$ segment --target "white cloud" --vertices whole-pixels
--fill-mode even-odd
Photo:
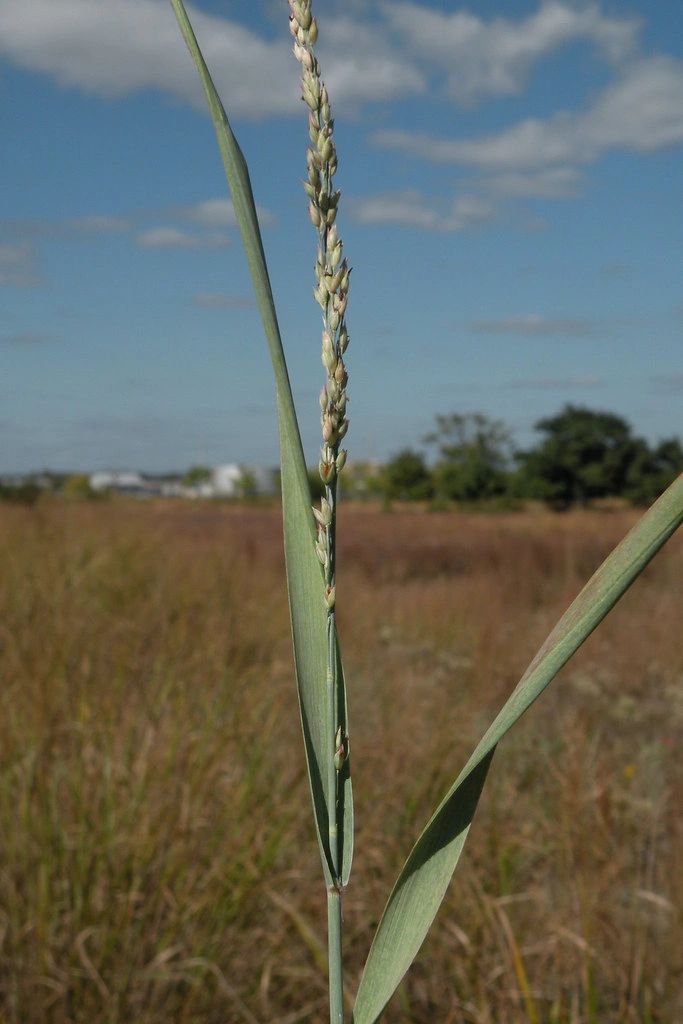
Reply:
[[[0,51],[19,65],[54,76],[62,86],[75,86],[99,95],[111,97],[155,87],[202,106],[203,100],[196,72],[182,40],[170,4],[164,0],[28,0],[4,0],[0,8]],[[190,7],[189,12],[208,63],[215,70],[217,85],[229,99],[232,113],[250,116],[297,110],[296,67],[281,40],[266,41],[234,22],[215,17]]]
[[[147,89],[159,89],[204,109],[204,101],[195,69],[181,38],[169,0],[4,0],[0,5],[0,52],[18,65],[53,76],[61,86],[76,87],[104,97],[116,97]],[[237,22],[205,13],[191,4],[187,9],[219,92],[223,95],[231,115],[253,117],[298,113],[301,109],[297,66],[289,50],[283,12],[282,33],[275,38],[263,38]],[[338,107],[373,100],[386,100],[424,90],[424,80],[411,62],[384,38],[386,33],[359,32],[357,22],[343,17],[326,22],[322,49],[326,79]]]
[[[202,201],[190,207],[185,208],[183,213],[186,218],[205,227],[233,227],[237,224],[235,212],[231,200],[222,198],[215,198]]]
[[[184,248],[215,248],[229,245],[229,238],[225,233],[217,232],[198,234],[188,232],[171,225],[161,225],[144,231],[137,235],[136,242],[139,247],[153,249]]]
[[[442,210],[427,201],[425,197],[415,190],[394,191],[361,198],[350,199],[348,208],[352,217],[358,222],[371,225],[395,225],[419,228],[434,231],[454,232],[488,223],[496,214],[492,204],[477,196],[465,195],[458,197],[450,207]]]
[[[0,286],[25,287],[35,286],[38,282],[35,251],[27,241],[17,243],[0,243]]]
[[[524,172],[512,171],[490,176],[486,180],[486,187],[492,192],[503,197],[520,198],[561,198],[577,196],[583,177],[575,167],[553,167]]]
[[[183,208],[181,212],[183,217],[203,227],[210,228],[217,228],[236,227],[237,221],[232,202],[226,198],[213,198],[199,202],[194,205]],[[274,215],[264,207],[257,205],[257,214],[262,227],[272,225],[275,221]]]
[[[447,72],[447,91],[458,101],[468,103],[487,95],[508,95],[521,93],[530,71],[538,60],[562,47],[580,40],[594,44],[609,61],[620,61],[634,49],[639,26],[635,19],[605,16],[596,2],[581,6],[559,0],[546,0],[535,13],[517,20],[500,17],[485,20],[464,10],[451,13],[433,10],[411,2],[385,3],[383,9],[388,23],[402,38],[407,49],[419,54],[435,66]]]
[[[73,230],[87,234],[119,234],[124,233],[129,230],[131,226],[129,221],[122,218],[106,215],[93,214],[78,218],[73,219],[67,223]]]
[[[465,194],[458,197],[454,202],[449,220],[450,230],[461,230],[486,223],[493,219],[496,211],[492,204],[479,196]]]
[[[642,60],[630,68],[628,74],[603,92],[595,106],[585,115],[577,118],[574,128],[578,148],[583,148],[583,159],[587,162],[606,149],[621,148],[644,152],[651,151],[683,141],[683,63],[668,57],[657,57]]]
[[[567,317],[548,317],[534,313],[525,315],[473,321],[469,326],[473,332],[481,334],[503,335],[507,334],[531,336],[589,336],[595,333],[595,324],[586,319]]]
[[[384,225],[389,224],[430,229],[437,229],[441,221],[436,211],[428,206],[423,196],[414,189],[395,192],[389,192],[361,198],[349,198],[348,209],[351,216],[358,222],[371,225]]]
[[[224,247],[231,243],[226,229],[237,225],[232,203],[228,199],[211,198],[189,206],[169,208],[165,210],[139,210],[127,217],[108,214],[93,214],[61,220],[33,219],[0,221],[0,232],[6,240],[0,243],[0,285],[28,286],[37,283],[35,243],[40,240],[56,240],[77,241],[99,236],[128,235],[138,247],[150,249],[190,248],[194,249]],[[274,216],[267,208],[257,207],[262,227],[276,222]],[[153,220],[161,216],[168,218],[166,223],[154,225]]]
[[[406,152],[431,161],[472,166],[493,174],[514,172],[520,174],[561,167],[563,175],[576,174],[576,165],[593,163],[610,150],[649,152],[683,142],[683,63],[667,57],[657,57],[642,60],[630,66],[618,80],[603,91],[592,106],[582,112],[560,112],[547,119],[527,119],[498,134],[476,139],[450,140],[401,131],[378,132],[374,139],[378,145]]]
[[[426,79],[404,52],[391,44],[382,25],[363,23],[362,19],[343,16],[324,21],[321,31],[320,59],[325,81],[335,106],[352,106],[371,101],[388,101],[402,96],[422,94],[427,91]]]
[[[169,219],[189,222],[203,232],[219,232],[220,241],[224,241],[223,229],[235,227],[237,222],[231,201],[226,198],[210,198],[188,206],[138,210],[127,216],[117,216],[97,213],[61,220],[44,219],[0,220],[0,232],[13,240],[20,240],[25,246],[29,239],[80,239],[91,236],[123,234],[143,228],[146,223],[162,216]],[[257,210],[262,227],[275,223],[275,216],[267,209],[257,205]],[[167,224],[162,230],[172,230]],[[173,228],[179,232],[184,229]]]

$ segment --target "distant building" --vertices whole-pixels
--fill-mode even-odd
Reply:
[[[186,496],[186,489],[180,479],[169,479],[160,481],[160,494],[164,497],[182,497]]]
[[[90,487],[96,492],[114,491],[127,494],[143,496],[150,495],[158,492],[158,488],[151,482],[144,479],[140,473],[129,471],[99,471],[92,474],[89,479]]]
[[[206,496],[212,496],[230,498],[238,497],[240,493],[240,486],[243,474],[242,468],[236,464],[225,464],[217,466],[213,469],[210,482],[206,487],[211,489]]]
[[[237,464],[223,464],[212,469],[205,480],[190,484],[183,482],[180,477],[164,476],[148,476],[135,471],[96,471],[88,477],[90,488],[97,493],[112,492],[141,497],[181,497],[195,499],[225,498],[229,499],[259,495],[273,495],[277,493],[277,471],[243,467]]]

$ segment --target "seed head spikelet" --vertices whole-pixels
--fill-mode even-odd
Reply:
[[[340,760],[340,754],[336,669],[336,559],[335,544],[338,477],[346,462],[346,453],[338,447],[349,429],[346,414],[348,373],[342,356],[348,346],[349,337],[345,322],[350,271],[336,223],[340,192],[332,186],[338,164],[329,96],[321,78],[319,64],[314,52],[318,29],[311,7],[311,0],[289,0],[290,30],[294,40],[293,53],[301,67],[301,96],[308,109],[308,131],[310,143],[306,154],[307,174],[304,190],[308,198],[309,217],[318,234],[314,296],[322,311],[323,322],[321,356],[328,379],[320,395],[322,442],[318,471],[326,490],[319,509],[314,509],[318,530],[316,553],[322,565],[324,581],[321,596],[327,610],[328,638],[328,667],[330,747],[328,773],[328,790],[331,804],[336,803],[337,775],[346,756]]]

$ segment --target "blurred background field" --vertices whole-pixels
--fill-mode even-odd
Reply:
[[[325,921],[294,689],[278,507],[121,500],[91,504],[52,499],[28,507],[0,506],[0,1021],[4,1024],[291,1024],[326,1020]],[[462,863],[419,959],[385,1014],[386,1024],[559,1024],[680,1021],[683,1017],[683,769],[680,752],[683,735],[683,538],[674,538],[498,752]],[[355,982],[388,891],[419,829],[561,611],[638,515],[630,510],[472,514],[351,506],[342,509],[339,605],[349,695],[357,823],[356,858],[345,910],[347,975]]]

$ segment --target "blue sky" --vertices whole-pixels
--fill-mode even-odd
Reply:
[[[486,0],[473,4],[318,0],[319,56],[335,114],[341,196],[339,227],[353,271],[349,308],[349,457],[381,459],[427,434],[437,413],[479,411],[508,421],[520,446],[531,440],[533,423],[569,402],[619,412],[649,439],[680,433],[683,398],[683,238],[681,154],[683,139],[683,5],[666,0],[603,2]],[[0,0],[3,165],[0,195],[0,471],[126,467],[161,470],[229,460],[266,465],[277,462],[276,424],[269,362],[209,120],[167,0]],[[201,0],[188,9],[250,167],[307,455],[317,460],[320,323],[312,295],[315,240],[300,183],[305,172],[306,120],[290,48],[285,0]]]

